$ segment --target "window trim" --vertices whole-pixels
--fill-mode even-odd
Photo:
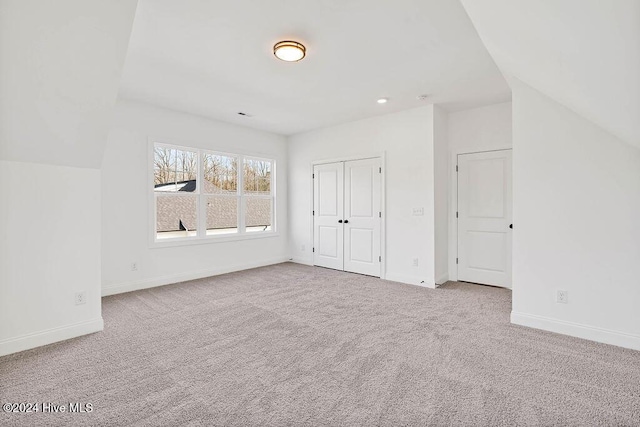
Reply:
[[[148,180],[147,189],[149,196],[148,200],[149,222],[148,226],[149,234],[149,248],[156,248],[182,246],[250,240],[274,237],[279,236],[276,213],[277,198],[276,179],[278,161],[276,156],[270,157],[263,154],[258,154],[242,152],[234,153],[195,146],[185,146],[181,144],[169,142],[164,139],[148,138]],[[155,184],[154,173],[155,150],[156,146],[196,152],[198,166],[196,188],[194,192],[177,192],[170,196],[197,196],[197,225],[196,236],[161,239],[157,239],[157,217],[156,198],[163,195],[152,190]],[[232,234],[206,235],[206,197],[217,195],[203,192],[204,168],[204,154],[210,154],[237,158],[238,164],[237,190],[236,195],[228,194],[218,196],[227,197],[235,197],[238,201],[237,219],[238,231]],[[244,190],[244,159],[266,161],[271,162],[270,185],[271,195],[245,195]],[[247,198],[271,199],[271,231],[247,232],[245,224],[246,202]]]

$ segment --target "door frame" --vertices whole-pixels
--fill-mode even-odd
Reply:
[[[513,152],[513,146],[497,146],[495,147],[479,150],[460,149],[451,151],[450,163],[450,168],[451,174],[450,181],[452,185],[449,193],[450,197],[449,234],[449,275],[448,280],[454,281],[458,281],[458,265],[456,261],[458,257],[458,220],[455,213],[458,212],[458,173],[456,169],[458,164],[458,156],[466,154],[474,154],[510,150]],[[512,165],[512,180],[513,178],[513,163]]]
[[[380,263],[380,279],[386,279],[386,187],[386,151],[369,154],[357,155],[344,157],[319,160],[312,161],[309,167],[309,176],[314,175],[314,166],[324,164],[378,158],[382,169],[380,187],[381,185],[381,202],[380,210],[382,214],[380,229],[381,234],[380,239],[380,255],[382,259]],[[314,206],[314,181],[312,177],[310,181],[310,206],[309,210],[310,226],[309,240],[313,249],[314,242],[314,218],[313,214]],[[313,265],[313,254],[312,252],[310,264]]]

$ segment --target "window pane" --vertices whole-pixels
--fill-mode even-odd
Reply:
[[[237,186],[238,172],[237,168],[238,162],[236,157],[225,156],[212,154],[204,154],[204,176],[205,180],[203,192],[209,194],[235,194],[237,191]]]
[[[245,193],[254,194],[263,194],[267,195],[271,194],[271,169],[272,163],[269,161],[245,159],[244,164],[244,171],[243,175],[244,181],[244,189]]]
[[[194,192],[196,189],[197,167],[197,152],[157,146],[154,151],[154,192]]]
[[[172,195],[158,195],[156,198],[156,235],[158,239],[177,238],[192,237],[197,235],[197,196],[193,195],[184,196]]]
[[[238,232],[238,197],[219,197],[211,196],[207,198],[207,226],[206,235],[212,235],[229,234]]]
[[[245,228],[246,232],[272,231],[272,219],[271,215],[272,211],[272,198],[259,198],[247,197],[246,199]]]

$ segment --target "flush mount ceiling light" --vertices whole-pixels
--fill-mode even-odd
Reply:
[[[280,41],[274,45],[273,52],[276,57],[281,60],[289,62],[295,62],[299,61],[305,57],[306,51],[305,46],[300,43],[293,41]]]
[[[388,102],[388,98],[381,98],[377,100],[377,103],[380,104],[384,104]]]

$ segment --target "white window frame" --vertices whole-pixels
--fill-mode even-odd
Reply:
[[[149,181],[148,190],[150,195],[149,200],[149,247],[165,247],[225,242],[252,239],[274,237],[278,236],[276,224],[276,171],[277,163],[276,159],[259,155],[227,152],[180,145],[173,143],[149,139]],[[156,199],[163,194],[154,191],[155,182],[154,176],[155,147],[160,147],[195,152],[198,166],[195,192],[179,192],[171,193],[171,196],[197,196],[197,236],[157,239],[157,216]],[[236,158],[238,162],[237,195],[222,195],[203,193],[204,173],[204,154],[209,154]],[[206,235],[206,200],[208,196],[236,197],[238,201],[237,222],[238,232],[234,233],[215,235]],[[244,159],[271,162],[270,185],[270,195],[245,195],[244,190]],[[271,231],[245,231],[246,198],[254,198],[271,199]]]

